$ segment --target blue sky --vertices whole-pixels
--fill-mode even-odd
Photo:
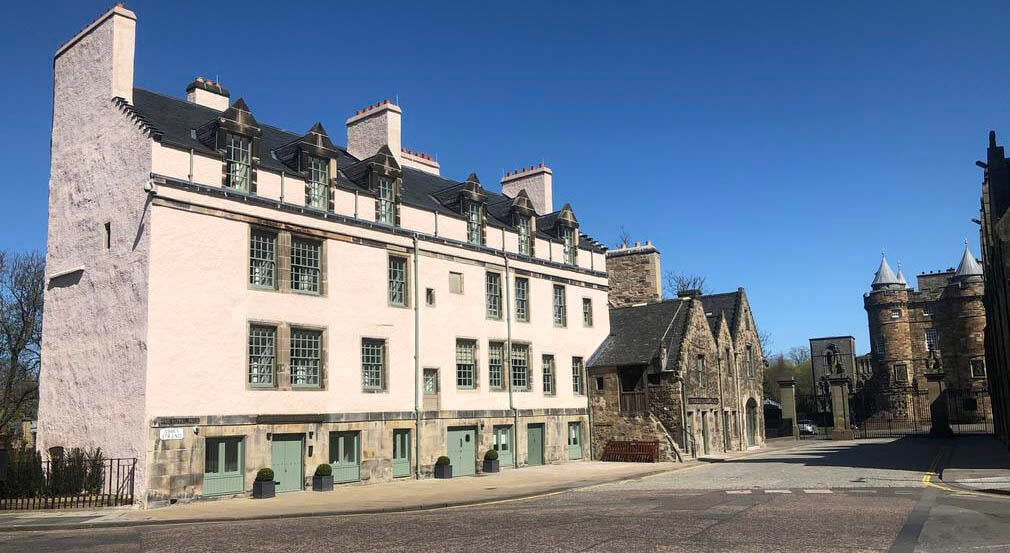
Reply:
[[[179,97],[196,74],[219,79],[236,97],[244,97],[259,120],[300,132],[319,120],[341,144],[345,119],[357,109],[386,97],[398,98],[404,112],[404,146],[437,154],[445,176],[460,179],[475,170],[487,187],[494,187],[504,171],[543,161],[554,170],[555,204],[571,202],[585,232],[613,246],[622,225],[638,240],[652,239],[663,253],[663,269],[705,275],[716,292],[746,287],[760,328],[771,332],[774,350],[806,345],[810,336],[853,334],[861,351],[869,350],[861,294],[868,289],[882,249],[910,275],[956,264],[965,237],[978,255],[976,218],[981,174],[972,162],[983,157],[989,129],[1010,135],[1010,73],[1006,69],[1005,4],[995,2],[699,3],[546,4],[538,3],[314,3],[282,8],[278,3],[126,2],[139,16],[135,84]],[[0,202],[0,249],[45,248],[52,56],[58,46],[106,9],[110,2],[68,2],[16,2],[4,8],[8,24],[0,37],[0,63],[6,75],[0,93],[0,156],[7,170],[5,201]]]

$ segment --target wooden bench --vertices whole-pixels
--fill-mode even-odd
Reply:
[[[659,459],[659,441],[631,441],[609,440],[606,444],[601,457],[602,461],[625,462],[657,462]]]

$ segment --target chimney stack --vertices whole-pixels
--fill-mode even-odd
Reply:
[[[609,296],[610,305],[616,308],[645,303],[654,303],[662,300],[662,289],[659,251],[648,240],[644,245],[631,246],[608,250],[606,254],[606,261],[610,287]]]
[[[539,165],[522,168],[518,170],[509,172],[501,179],[502,193],[509,197],[514,198],[521,190],[525,190],[531,201],[538,215],[542,215],[553,212],[552,191],[552,171],[541,162]]]
[[[105,100],[117,97],[124,98],[129,104],[133,104],[134,60],[137,16],[119,3],[104,13],[59,48],[54,57],[54,73],[57,81],[69,74],[89,72],[87,89],[94,88],[104,96],[108,94]],[[63,57],[79,45],[83,45],[82,53]],[[63,83],[56,82],[57,89]],[[77,95],[82,92],[78,88]]]
[[[387,145],[399,164],[403,166],[403,155],[401,143],[401,123],[402,111],[399,106],[387,99],[358,111],[347,120],[347,152],[359,159],[365,159],[375,155],[383,145]]]
[[[201,76],[197,76],[194,81],[189,84],[186,89],[188,102],[193,103],[214,109],[218,111],[223,111],[228,110],[230,94],[228,90],[223,88],[220,84],[210,80],[206,80]]]

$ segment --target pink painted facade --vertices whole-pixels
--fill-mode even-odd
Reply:
[[[329,210],[305,209],[305,175],[259,165],[253,193],[223,189],[221,156],[172,143],[158,128],[157,113],[138,114],[132,79],[135,15],[117,6],[57,53],[47,266],[50,279],[46,295],[39,447],[101,446],[108,456],[138,457],[137,496],[147,504],[210,495],[204,477],[211,472],[208,450],[224,438],[241,440],[237,494],[250,488],[255,470],[278,460],[271,435],[300,436],[304,483],[316,462],[330,462],[337,433],[359,432],[360,480],[384,480],[398,475],[392,463],[394,430],[413,431],[409,461],[414,476],[427,475],[437,457],[447,453],[446,435],[454,428],[474,428],[477,456],[499,441],[495,429],[509,427],[514,467],[537,462],[528,428],[543,432],[540,462],[559,462],[581,457],[582,441],[589,442],[585,375],[575,360],[586,360],[608,333],[606,256],[602,246],[582,238],[573,264],[565,264],[565,246],[559,236],[536,234],[533,256],[520,255],[518,232],[509,225],[486,224],[484,244],[468,244],[466,219],[447,205],[432,209],[406,201],[399,204],[399,225],[377,225],[374,193],[333,185]],[[251,324],[318,329],[322,332],[321,383],[312,389],[259,388],[249,384]],[[250,237],[254,228],[309,237],[321,243],[321,295],[257,289],[250,285]],[[523,344],[529,349],[529,391],[490,388],[489,343]],[[357,133],[368,137],[364,145],[348,130],[358,160],[375,154],[374,145],[396,142],[395,152],[429,174],[438,174],[438,164],[400,150],[399,107],[394,120]],[[385,387],[380,393],[362,387],[362,339],[385,340]],[[457,340],[475,341],[476,385],[471,389],[456,386]],[[407,306],[389,305],[389,256],[407,259]],[[503,317],[487,316],[486,274],[501,274]],[[515,277],[529,280],[528,322],[515,320]],[[434,407],[420,390],[424,369],[438,369],[439,390]],[[564,289],[566,325],[555,323],[554,296],[557,285]],[[544,394],[544,355],[554,356],[553,393]],[[164,428],[182,429],[183,438],[162,439]],[[461,294],[449,283],[462,274]],[[199,102],[209,94],[201,89],[190,97]],[[186,100],[164,100],[175,109]],[[586,325],[584,302],[593,310]],[[106,227],[111,229],[111,246],[106,248]]]

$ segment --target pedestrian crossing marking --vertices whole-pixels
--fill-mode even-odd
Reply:
[[[768,489],[770,490],[765,490],[765,493],[772,494],[790,494],[793,492],[790,490],[774,490]]]
[[[804,493],[811,494],[829,494],[833,493],[832,490],[828,489],[803,489]]]

